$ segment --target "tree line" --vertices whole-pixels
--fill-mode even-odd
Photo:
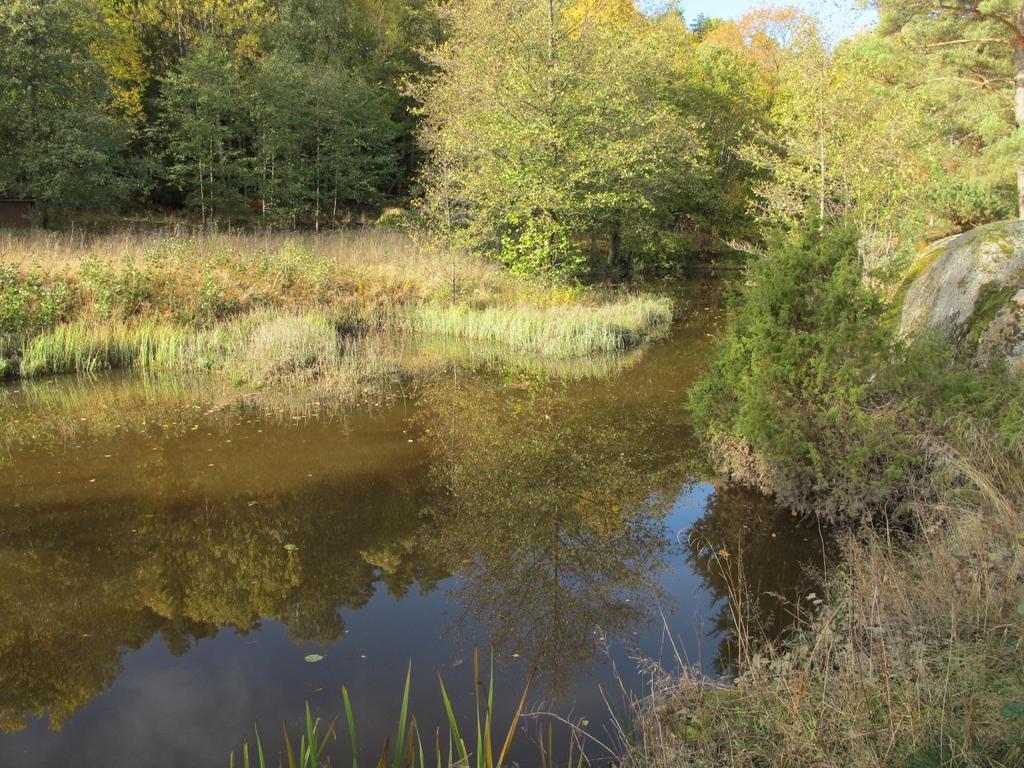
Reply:
[[[403,79],[423,69],[416,49],[430,45],[438,30],[427,0],[213,0],[204,3],[155,0],[11,0],[0,9],[0,195],[34,197],[45,212],[115,210],[131,206],[188,212],[205,224],[217,221],[255,221],[271,227],[317,226],[338,221],[342,211],[372,207],[407,195],[417,159],[411,136],[414,122],[400,88]]]
[[[736,21],[700,18],[689,23],[676,6],[642,13],[630,0],[323,0],[9,0],[0,12],[0,195],[34,197],[44,218],[67,213],[151,209],[186,214],[204,225],[229,223],[277,228],[337,226],[393,205],[415,204],[424,225],[445,246],[491,252],[514,270],[572,280],[597,269],[622,277],[674,268],[688,255],[755,249],[765,228],[844,218],[860,227],[865,266],[884,272],[914,243],[991,219],[1019,215],[1024,185],[1020,123],[1024,122],[1024,4],[1017,0],[945,2],[878,0],[879,26],[838,42],[827,39],[818,20],[794,8],[760,9]]]

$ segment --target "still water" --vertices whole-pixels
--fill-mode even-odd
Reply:
[[[408,662],[412,663],[412,707],[425,734],[444,723],[436,676],[441,672],[458,708],[471,718],[473,647],[495,662],[499,722],[506,723],[531,669],[537,669],[527,708],[587,721],[594,735],[608,742],[609,709],[650,684],[638,657],[673,666],[677,654],[713,675],[729,674],[727,581],[741,559],[757,618],[769,633],[784,626],[813,583],[804,566],[823,566],[822,537],[754,492],[714,481],[702,459],[685,410],[685,393],[707,358],[723,313],[714,285],[694,283],[686,289],[680,318],[669,337],[605,367],[457,366],[405,383],[398,396],[341,411],[292,395],[286,401],[256,404],[197,382],[114,376],[13,385],[0,392],[0,766],[227,766],[227,756],[259,724],[276,762],[281,722],[298,727],[305,703],[329,721],[341,713],[340,686],[349,687],[366,756],[379,752],[396,719]],[[539,716],[528,721],[515,753],[523,765],[535,764]],[[349,760],[344,738],[333,752],[336,766]]]

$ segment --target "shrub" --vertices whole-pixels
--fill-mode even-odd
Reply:
[[[715,458],[730,475],[775,493],[781,501],[803,512],[815,512],[829,520],[866,519],[879,512],[896,512],[906,487],[921,469],[925,458],[921,444],[908,433],[906,404],[880,399],[877,379],[892,361],[897,339],[882,319],[883,309],[879,298],[863,285],[855,232],[847,227],[819,230],[814,225],[794,238],[774,237],[767,255],[752,264],[727,331],[718,345],[710,372],[691,392],[690,403],[698,427],[705,432]]]
[[[200,284],[198,305],[196,309],[196,320],[206,324],[211,324],[218,320],[231,316],[239,311],[239,302],[231,297],[227,289],[220,283],[212,272],[207,271]]]
[[[12,267],[0,264],[0,332],[9,334],[35,332],[47,329],[69,318],[76,302],[75,294],[70,283],[65,279],[44,280],[33,275],[21,274]]]
[[[104,259],[88,258],[82,263],[80,274],[83,285],[91,296],[96,308],[97,315],[104,319],[126,319],[142,313],[152,297],[153,291],[153,280],[149,270],[139,270],[132,262],[121,268]]]
[[[539,276],[549,279],[571,282],[579,277],[586,269],[586,258],[581,250],[573,241],[567,229],[549,217],[528,221],[514,232],[510,232],[503,238],[500,253],[501,262],[514,274],[525,277]]]

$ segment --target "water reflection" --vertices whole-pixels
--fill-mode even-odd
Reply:
[[[337,477],[330,484],[297,491],[214,497],[192,492],[203,482],[195,478],[169,494],[170,481],[154,482],[152,475],[136,474],[139,493],[80,508],[64,505],[23,505],[18,514],[5,514],[0,522],[0,585],[0,724],[7,731],[24,727],[27,717],[49,714],[51,726],[58,729],[71,713],[114,681],[125,649],[138,648],[158,632],[173,654],[184,654],[197,641],[227,626],[242,633],[254,630],[266,619],[282,622],[296,641],[330,643],[342,638],[345,628],[339,610],[365,606],[379,581],[394,595],[403,595],[414,582],[427,593],[448,573],[414,546],[425,489],[413,475],[409,478],[398,474],[384,482],[357,476]],[[170,472],[183,481],[189,472]]]
[[[818,526],[766,502],[760,493],[740,486],[721,484],[708,498],[703,513],[686,533],[685,557],[691,568],[701,576],[703,587],[715,600],[715,608],[710,618],[711,635],[721,638],[712,665],[717,674],[729,674],[737,662],[739,652],[733,632],[735,610],[741,612],[755,642],[774,640],[802,619],[807,620],[812,605],[805,598],[821,585],[822,569],[835,558],[835,541]]]
[[[725,486],[706,492],[700,451],[689,430],[684,394],[703,362],[719,316],[715,296],[697,290],[673,338],[631,356],[572,371],[503,363],[482,374],[469,373],[481,360],[423,346],[417,359],[439,355],[415,381],[415,396],[378,407],[335,411],[292,392],[271,404],[188,381],[111,377],[90,382],[72,379],[3,389],[0,403],[0,728],[15,735],[0,739],[0,763],[15,753],[26,766],[44,745],[53,761],[87,753],[116,766],[104,743],[116,740],[103,720],[47,738],[38,734],[40,717],[58,732],[105,689],[106,710],[148,721],[159,717],[157,673],[169,663],[151,650],[157,637],[178,670],[193,670],[209,701],[245,701],[243,716],[177,709],[168,729],[225,733],[224,754],[251,720],[274,722],[329,685],[362,680],[362,702],[384,713],[388,699],[380,681],[410,658],[425,674],[460,663],[474,643],[493,648],[499,665],[522,672],[536,665],[552,696],[577,696],[601,657],[602,639],[657,646],[660,628],[655,601],[669,614],[671,632],[696,637],[695,606],[712,604],[710,632],[719,670],[727,669],[733,651],[719,640],[727,626],[726,573],[704,544],[742,554],[757,597],[795,589],[802,562],[819,549],[808,533],[759,495]],[[299,646],[321,648],[329,659],[304,677]],[[779,627],[786,621],[785,608],[764,598],[764,626]],[[211,673],[211,665],[242,670],[229,683]],[[209,754],[178,754],[177,764],[209,762]],[[686,499],[699,499],[699,508],[680,516]],[[270,680],[267,668],[288,670]],[[370,650],[372,662],[354,666]]]
[[[463,610],[456,624],[485,627],[488,640],[500,655],[519,653],[548,675],[556,690],[563,690],[571,676],[583,674],[595,656],[594,627],[615,636],[649,621],[652,613],[637,598],[656,593],[668,542],[663,520],[679,486],[680,466],[662,461],[661,449],[653,448],[643,430],[619,417],[595,423],[593,403],[559,382],[519,381],[506,398],[496,399],[485,380],[456,378],[428,389],[419,416],[432,457],[431,475],[447,492],[442,504],[433,510],[433,524],[424,533],[425,548],[461,574],[450,594]]]

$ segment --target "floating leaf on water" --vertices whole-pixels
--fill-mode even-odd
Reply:
[[[304,659],[307,663],[316,663],[320,662],[324,659],[324,655],[313,653],[305,656]]]

